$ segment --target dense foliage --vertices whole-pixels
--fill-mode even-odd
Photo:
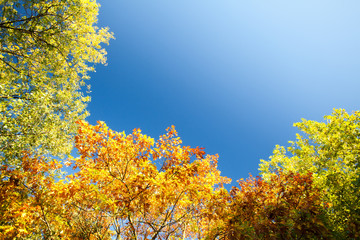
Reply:
[[[210,238],[214,239],[217,237],[224,239],[313,239],[329,238],[331,235],[331,231],[328,227],[327,219],[325,215],[326,204],[321,201],[320,192],[313,184],[312,174],[310,173],[303,175],[296,173],[291,173],[285,174],[281,171],[271,176],[270,181],[265,181],[260,177],[251,177],[246,180],[238,180],[239,188],[235,187],[230,191],[231,197],[227,211],[216,228],[211,232]]]
[[[93,126],[84,121],[88,97],[84,96],[82,87],[95,63],[105,63],[106,52],[101,45],[113,37],[108,29],[96,27],[98,6],[95,0],[0,0],[0,201],[0,239],[351,239],[360,239],[360,180],[359,176],[360,128],[360,111],[349,114],[340,109],[325,118],[326,122],[306,121],[295,124],[302,132],[287,150],[283,147],[277,146],[269,160],[260,164],[261,177],[238,180],[239,187],[233,187],[229,193],[223,185],[231,180],[222,176],[217,168],[218,155],[206,155],[203,148],[184,146],[174,127],[170,127],[157,141],[136,129],[130,134],[114,132],[101,122]],[[80,156],[61,159],[56,157],[69,154],[74,145]],[[64,167],[72,167],[71,175],[64,172]]]
[[[219,217],[217,213],[218,203],[226,201],[227,191],[221,186],[230,180],[220,176],[220,172],[217,168],[217,156],[205,155],[202,149],[183,146],[174,128],[169,128],[167,134],[161,136],[157,142],[137,130],[128,135],[111,131],[101,122],[96,127],[83,122],[79,122],[79,132],[76,138],[76,146],[81,156],[66,163],[77,169],[76,173],[67,176],[60,181],[55,181],[56,171],[61,168],[61,164],[55,160],[48,162],[42,158],[24,154],[20,170],[11,170],[3,166],[2,173],[0,208],[1,219],[0,238],[9,237],[57,239],[136,239],[204,238]]]
[[[100,29],[96,26],[98,10],[98,4],[91,0],[0,0],[0,157],[0,161],[15,164],[19,162],[23,150],[31,151],[36,149],[37,154],[47,154],[60,155],[70,153],[73,143],[72,139],[76,131],[76,121],[87,116],[85,109],[88,98],[83,95],[81,88],[88,77],[87,73],[93,70],[92,63],[105,63],[106,52],[99,44],[107,43],[112,36],[105,27]]]
[[[297,139],[288,149],[288,155],[284,147],[277,146],[269,161],[262,161],[260,169],[264,178],[269,179],[278,169],[282,169],[286,172],[314,173],[314,183],[316,187],[322,190],[322,200],[330,204],[327,213],[331,221],[335,231],[339,234],[339,238],[360,238],[360,194],[359,190],[360,184],[360,171],[359,167],[360,155],[360,112],[355,112],[351,115],[340,109],[335,111],[331,116],[325,116],[326,122],[320,122],[305,120],[294,125],[303,131],[303,135],[298,134]]]

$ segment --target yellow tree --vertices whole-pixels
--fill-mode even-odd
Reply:
[[[77,209],[86,209],[107,224],[107,229],[111,230],[116,239],[158,239],[181,238],[203,238],[217,216],[214,202],[223,200],[227,193],[221,185],[230,181],[226,178],[220,176],[220,172],[217,168],[217,156],[205,155],[202,149],[181,146],[181,140],[177,135],[174,127],[168,128],[167,133],[156,142],[136,128],[131,135],[127,135],[109,130],[105,124],[101,122],[96,126],[92,126],[81,120],[78,134],[76,138],[76,146],[81,156],[73,161],[73,165],[79,171],[70,177],[69,188],[74,189],[69,197]]]
[[[54,179],[59,176],[57,173],[61,166],[58,161],[54,160],[49,161],[39,157],[33,157],[27,153],[23,153],[23,157],[20,165],[15,170],[7,166],[2,166],[0,170],[1,175],[0,182],[0,239],[56,239],[61,236],[62,227],[65,223],[61,217],[63,216],[63,205],[56,196],[56,190],[61,183],[56,183]]]
[[[68,198],[76,189],[69,185],[68,181],[61,180],[60,170],[63,166],[56,160],[50,160],[28,154],[24,154],[20,165],[18,169],[12,169],[7,166],[1,167],[0,192],[0,239],[81,239],[110,239],[110,234],[103,218],[99,218],[98,212],[92,212],[88,211],[90,200],[84,199],[78,204]],[[83,186],[82,192],[90,189]],[[99,209],[96,211],[103,211]]]
[[[343,109],[334,110],[333,114],[325,117],[326,122],[321,122],[306,120],[295,124],[304,134],[297,134],[297,140],[289,147],[287,152],[284,147],[277,146],[269,161],[262,161],[260,168],[263,177],[267,180],[279,169],[283,169],[285,172],[314,173],[314,185],[322,191],[322,200],[330,204],[328,214],[335,230],[339,235],[339,239],[352,238],[360,238],[360,174],[359,170],[360,148],[360,112],[357,111],[350,115]]]
[[[93,63],[106,63],[105,50],[101,47],[101,43],[107,43],[112,36],[106,28],[98,28],[96,24],[99,5],[93,0],[0,0],[0,161],[9,164],[19,164],[23,150],[30,151],[36,149],[38,156],[48,153],[59,155],[70,152],[73,144],[72,138],[76,131],[76,120],[84,118],[87,114],[85,110],[86,103],[89,99],[82,94],[81,88],[88,77],[87,73],[93,70]]]
[[[222,185],[230,180],[220,176],[220,172],[217,168],[217,156],[206,155],[202,148],[192,148],[182,145],[173,126],[156,142],[137,129],[128,135],[111,131],[102,121],[94,127],[80,120],[76,144],[80,156],[65,163],[74,167],[75,173],[56,181],[56,171],[62,167],[56,160],[49,161],[26,153],[23,157],[20,170],[12,169],[4,166],[2,170],[0,208],[3,219],[0,223],[0,236],[8,236],[21,239],[41,237],[48,239],[196,239],[203,239],[221,215],[221,206],[225,206],[228,194]]]

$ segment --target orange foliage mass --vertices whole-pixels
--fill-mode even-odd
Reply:
[[[327,206],[320,201],[320,191],[313,186],[312,174],[284,173],[280,171],[273,175],[268,182],[259,177],[239,181],[239,188],[234,187],[229,194],[223,186],[231,180],[221,176],[217,167],[218,155],[205,155],[203,148],[182,146],[182,142],[173,126],[167,129],[167,133],[159,137],[156,142],[136,129],[129,135],[112,131],[101,121],[95,127],[81,120],[75,142],[80,157],[68,159],[65,164],[73,167],[75,173],[64,176],[58,173],[63,167],[57,160],[33,155],[27,152],[23,154],[21,165],[16,168],[1,166],[0,197],[0,239],[32,238],[37,239],[150,239],[269,239],[330,238],[324,211]]]
[[[320,199],[320,191],[314,187],[311,173],[303,175],[296,173],[285,174],[281,171],[272,176],[269,181],[265,181],[260,177],[255,178],[251,176],[246,180],[238,180],[239,188],[235,187],[231,190],[231,199],[228,212],[222,219],[226,221],[212,233],[213,236],[221,236],[225,239],[299,239],[303,238],[308,239],[330,239],[330,232],[326,225],[327,223],[324,212],[324,205]]]
[[[129,135],[112,131],[101,121],[94,127],[81,120],[75,141],[80,157],[68,160],[66,165],[72,165],[76,172],[59,181],[54,174],[61,166],[56,160],[46,161],[42,158],[25,154],[21,168],[14,170],[2,168],[2,182],[0,202],[0,210],[4,217],[1,223],[0,236],[4,238],[39,236],[56,239],[158,239],[181,238],[204,238],[219,216],[218,211],[221,202],[225,205],[228,194],[222,185],[231,180],[221,176],[217,166],[218,156],[206,155],[202,148],[193,148],[183,145],[174,127],[168,128],[167,133],[161,136],[156,142],[136,129]]]

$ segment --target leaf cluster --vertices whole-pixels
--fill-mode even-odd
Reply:
[[[102,121],[94,127],[83,121],[78,121],[79,126],[76,144],[80,157],[67,160],[66,164],[78,171],[67,176],[60,181],[55,181],[54,175],[47,174],[62,167],[57,161],[50,162],[32,155],[24,155],[21,170],[3,169],[3,189],[6,193],[0,203],[5,216],[0,235],[27,238],[38,236],[55,239],[155,239],[204,238],[219,216],[217,212],[218,203],[223,202],[227,193],[221,186],[230,180],[221,176],[217,167],[217,156],[206,155],[202,149],[183,146],[173,126],[156,142],[136,128],[132,134],[118,133],[108,129]]]
[[[246,180],[238,180],[239,187],[233,187],[230,193],[231,199],[228,211],[224,218],[226,219],[222,226],[213,233],[213,237],[219,237],[222,239],[330,239],[331,235],[325,215],[325,207],[320,197],[320,191],[313,184],[312,173],[303,175],[296,173],[291,173],[285,174],[280,171],[273,175],[270,180],[266,181],[260,177],[255,178],[251,176]]]
[[[274,155],[270,157],[269,161],[262,160],[260,166],[260,170],[264,179],[269,179],[279,168],[286,172],[309,173],[314,173],[314,185],[322,191],[321,198],[323,202],[329,203],[330,207],[327,210],[327,214],[332,224],[332,228],[338,235],[338,239],[355,238],[360,237],[359,192],[359,162],[360,136],[359,132],[360,128],[360,112],[357,111],[350,115],[345,110],[339,109],[335,109],[333,114],[325,117],[325,122],[312,121],[303,119],[303,121],[295,124],[303,133],[302,135],[298,134],[296,139],[286,151],[284,147],[277,146],[274,151]]]
[[[100,44],[108,42],[112,35],[106,27],[100,29],[96,26],[98,10],[98,5],[96,1],[86,0],[71,0],[67,1],[57,0],[15,0],[7,1],[1,0],[0,5],[0,156],[2,162],[15,165],[19,163],[22,151],[36,151],[38,155],[50,154],[58,156],[70,153],[73,145],[73,137],[76,132],[76,121],[87,116],[85,108],[89,97],[84,96],[81,90],[89,71],[93,71],[93,64],[106,62],[106,53]]]

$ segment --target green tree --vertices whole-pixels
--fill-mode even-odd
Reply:
[[[263,177],[268,180],[280,168],[284,169],[284,172],[292,172],[305,173],[310,172],[314,173],[314,185],[323,191],[322,200],[330,205],[327,213],[340,239],[349,238],[360,238],[360,180],[359,176],[360,144],[360,112],[358,111],[350,115],[343,109],[334,110],[333,115],[325,116],[326,122],[321,122],[305,120],[294,125],[304,133],[303,135],[297,134],[296,140],[286,151],[284,147],[276,146],[273,154],[268,162],[263,160],[259,167]]]
[[[13,165],[18,164],[23,151],[36,151],[38,155],[51,154],[57,156],[70,153],[76,128],[75,122],[80,119],[84,119],[87,115],[85,108],[89,98],[82,93],[85,79],[89,79],[88,72],[94,70],[93,65],[97,63],[106,63],[106,52],[100,44],[108,42],[112,35],[107,28],[98,28],[96,24],[99,5],[93,0],[0,0],[0,162]]]

